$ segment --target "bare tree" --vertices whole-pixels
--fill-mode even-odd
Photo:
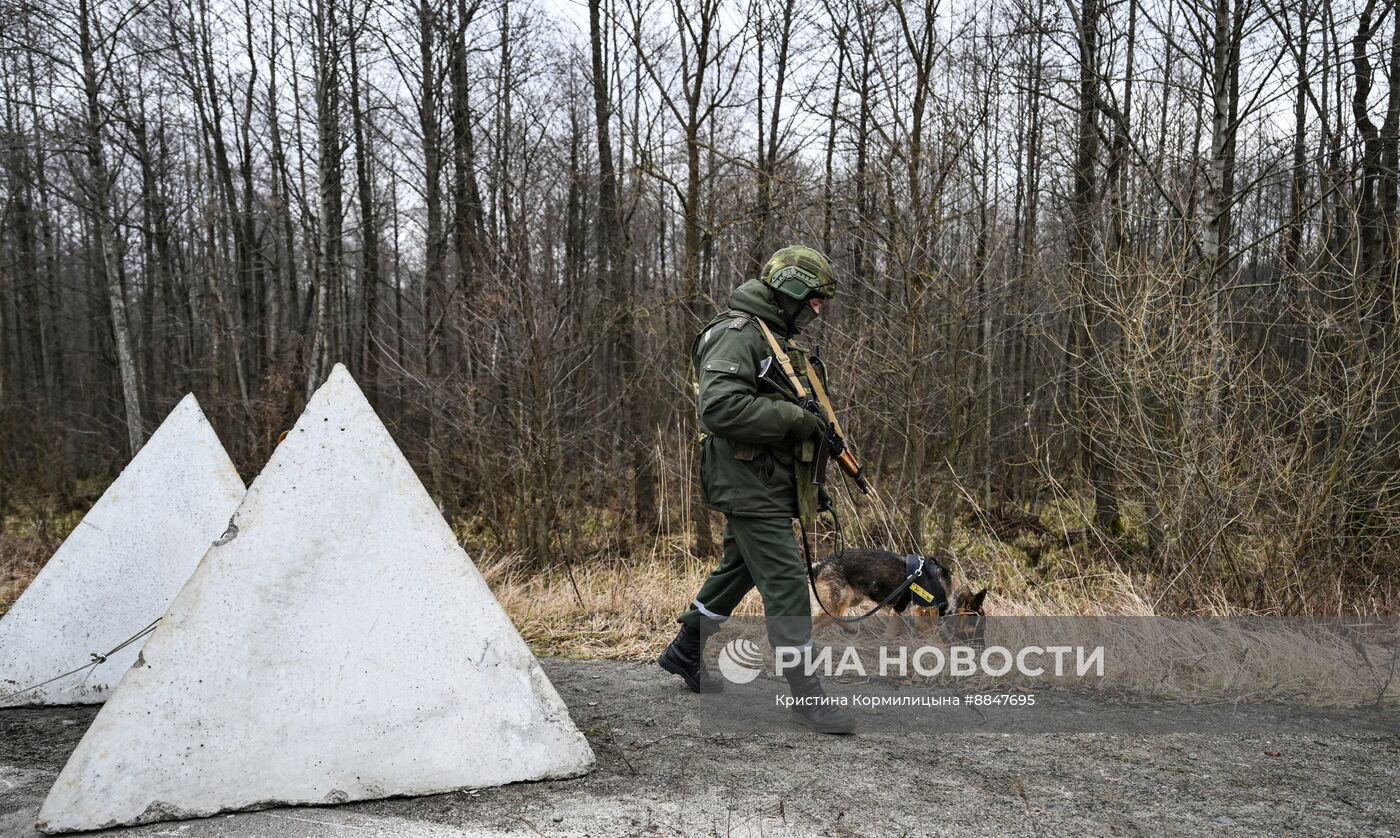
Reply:
[[[777,243],[805,241],[823,246],[839,267],[842,294],[809,335],[829,359],[844,419],[889,508],[834,489],[855,540],[908,551],[953,535],[959,521],[1055,517],[1065,555],[996,572],[1089,580],[1126,572],[1166,609],[1202,600],[1262,611],[1312,610],[1296,592],[1326,587],[1325,608],[1395,600],[1400,526],[1400,224],[1400,18],[1393,0],[1001,1],[977,7],[871,0],[589,0],[586,29],[550,5],[464,0],[163,0],[120,7],[91,0],[37,0],[15,7],[0,42],[0,511],[75,503],[82,476],[112,474],[141,443],[145,422],[194,389],[240,466],[254,471],[334,361],[347,362],[462,537],[542,566],[556,556],[682,556],[715,551],[715,532],[697,497],[687,352],[698,328]]]
[[[101,101],[101,75],[97,63],[99,54],[110,49],[101,42],[117,36],[120,31],[104,32],[89,0],[78,0],[78,47],[85,107],[83,113],[83,139],[88,169],[84,199],[90,217],[99,254],[99,269],[105,285],[119,372],[130,454],[134,455],[144,443],[145,437],[135,356],[132,345],[117,237],[111,204],[111,181],[102,131],[107,121]]]

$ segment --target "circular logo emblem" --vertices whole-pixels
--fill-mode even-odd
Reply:
[[[722,675],[731,682],[737,684],[746,684],[755,679],[762,669],[762,654],[758,645],[749,639],[737,638],[727,643],[721,650],[718,659],[718,667]]]

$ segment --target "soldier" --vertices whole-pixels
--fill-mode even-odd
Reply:
[[[836,289],[833,267],[822,254],[808,247],[790,246],[777,251],[765,265],[760,278],[743,283],[729,296],[728,307],[697,336],[692,348],[693,371],[697,378],[699,422],[702,434],[700,471],[702,502],[726,516],[722,559],[678,621],[682,628],[657,661],[663,669],[681,676],[693,692],[722,692],[724,682],[704,666],[703,646],[755,584],[762,595],[769,640],[797,703],[792,707],[812,729],[830,733],[850,733],[855,721],[847,711],[827,701],[820,680],[805,666],[811,650],[811,614],[805,567],[793,534],[792,519],[801,515],[809,524],[818,503],[818,489],[811,482],[816,441],[824,426],[814,414],[759,385],[759,368],[773,354],[771,340],[789,355],[803,385],[810,390],[808,375],[825,373],[790,341],[817,317]]]

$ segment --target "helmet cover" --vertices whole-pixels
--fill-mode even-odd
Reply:
[[[806,246],[795,245],[782,248],[774,253],[765,265],[760,278],[765,284],[788,297],[797,300],[803,300],[813,295],[826,299],[834,298],[836,291],[835,275],[832,265],[822,253]]]

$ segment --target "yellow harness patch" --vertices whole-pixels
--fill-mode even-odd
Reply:
[[[908,589],[929,603],[934,603],[935,597],[924,588],[916,583],[911,583]]]

